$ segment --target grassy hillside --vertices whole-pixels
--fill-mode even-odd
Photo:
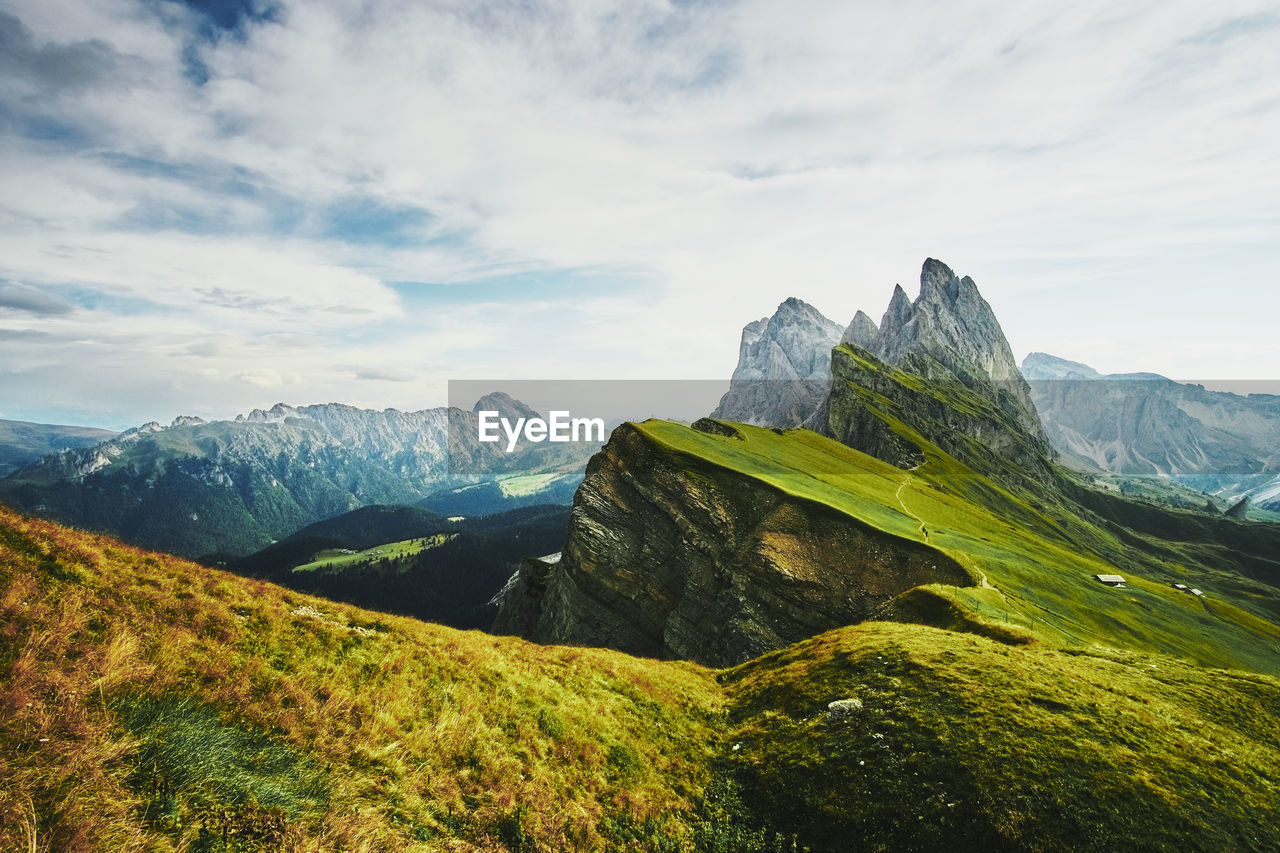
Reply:
[[[1274,714],[1280,686],[1275,679],[1239,672],[1207,670],[1165,658],[1119,652],[1067,653],[1037,646],[1011,648],[983,638],[881,622],[829,633],[743,665],[722,675],[733,711],[735,766],[751,813],[774,815],[774,830],[802,838],[815,850],[1077,851],[1164,850],[1270,850],[1280,843],[1274,775],[1280,755],[1280,722]],[[831,702],[843,702],[844,713],[828,711]]]
[[[590,649],[548,647],[368,613],[0,510],[0,850],[112,850],[562,850],[739,851],[889,849],[1155,850],[1176,838],[1180,850],[1275,849],[1280,843],[1280,810],[1271,781],[1280,775],[1280,683],[1271,677],[1207,670],[1154,655],[1059,652],[1039,645],[1013,646],[917,625],[870,624],[834,631],[726,672]],[[827,704],[855,698],[861,707],[837,718]]]
[[[489,604],[525,556],[554,553],[563,547],[569,507],[552,505],[528,507],[481,518],[448,519],[414,506],[369,506],[308,526],[294,535],[255,554],[226,564],[233,572],[280,583],[289,588],[390,613],[411,616],[457,627],[487,629],[493,624],[497,606]]]
[[[345,548],[339,549],[326,549],[314,555],[311,561],[293,568],[292,572],[304,572],[320,570],[341,570],[360,564],[382,560],[395,561],[418,555],[424,551],[441,546],[458,535],[441,533],[426,537],[387,543],[358,551]]]
[[[654,833],[689,809],[705,782],[713,727],[721,718],[722,697],[709,673],[692,665],[646,661],[595,650],[537,647],[518,640],[467,633],[338,605],[0,511],[0,625],[0,779],[0,849],[25,849],[34,832],[36,850],[143,850],[196,842],[195,849],[222,850],[222,835],[243,839],[224,849],[272,849],[319,842],[327,849],[517,849],[531,837],[544,849],[599,848],[615,824],[651,819]]]
[[[41,456],[64,449],[87,447],[113,437],[118,433],[107,430],[87,427],[42,424],[21,421],[0,420],[0,478]]]
[[[1172,655],[1215,666],[1237,666],[1263,672],[1280,673],[1280,630],[1267,608],[1280,589],[1224,570],[1223,543],[1212,539],[1213,529],[1186,528],[1191,540],[1145,543],[1139,535],[1122,533],[1066,507],[1033,502],[976,473],[914,434],[911,439],[922,448],[924,460],[914,471],[903,470],[805,430],[779,431],[743,425],[708,432],[665,421],[647,421],[637,426],[648,438],[682,457],[685,466],[713,466],[761,481],[790,495],[830,507],[891,534],[934,547],[967,568],[976,583],[971,587],[926,586],[904,596],[896,615],[936,624],[971,624],[983,631],[1014,630],[1059,647],[1120,647]],[[1124,590],[1096,583],[1093,575],[1120,572],[1129,582]],[[1280,531],[1244,525],[1247,536],[1273,536],[1280,555]],[[1203,588],[1203,599],[1170,587],[1172,580]],[[1200,517],[1187,516],[1203,526],[1211,522]],[[1267,544],[1250,541],[1261,551]]]

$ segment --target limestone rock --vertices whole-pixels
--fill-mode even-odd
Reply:
[[[873,320],[864,312],[859,309],[845,331],[841,339],[841,343],[852,343],[865,349],[872,347],[879,334],[879,329]]]
[[[833,701],[827,705],[827,720],[833,722],[837,722],[856,715],[863,710],[863,703],[861,699],[856,697],[851,697],[845,699]]]
[[[690,469],[688,459],[664,450],[631,424],[617,428],[603,451],[594,457],[575,498],[564,555],[541,582],[532,568],[528,584],[514,586],[500,606],[499,624],[514,627],[536,623],[523,635],[539,642],[604,646],[644,656],[692,659],[711,666],[730,666],[832,628],[873,618],[899,593],[924,583],[971,585],[970,576],[950,558],[928,546],[880,532],[833,509],[791,497],[743,475],[703,464]]]
[[[773,316],[749,323],[743,330],[738,364],[733,374],[730,389],[721,400],[712,417],[764,426],[791,427],[799,425],[818,408],[829,388],[831,350],[840,340],[844,330],[812,306],[796,298],[789,298],[780,304]]]

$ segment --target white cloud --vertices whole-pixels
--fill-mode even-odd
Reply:
[[[92,4],[13,1],[36,49],[100,39],[130,69],[96,87],[18,103],[20,114],[71,124],[85,139],[0,138],[0,275],[37,286],[74,288],[148,303],[193,343],[162,375],[182,374],[186,392],[239,400],[201,372],[216,360],[218,377],[277,375],[300,395],[364,391],[406,406],[404,377],[498,371],[684,376],[727,375],[741,325],[796,294],[844,322],[860,307],[878,316],[896,280],[909,287],[924,255],[933,255],[974,276],[997,309],[1017,349],[1044,349],[1089,362],[1092,351],[1126,369],[1165,369],[1195,351],[1208,372],[1270,369],[1264,361],[1222,357],[1216,318],[1230,318],[1237,340],[1266,340],[1278,305],[1274,141],[1280,137],[1280,20],[1265,2],[1040,4],[905,2],[895,4],[587,2],[569,4],[282,2],[273,21],[246,24],[243,36],[198,40],[194,12],[126,0]],[[518,307],[448,302],[411,318],[387,281],[467,282],[483,275],[585,268],[653,282],[641,300],[634,287],[569,298],[546,284]],[[350,197],[430,215],[395,241],[343,227],[340,204]],[[265,334],[321,335],[327,351],[266,343]],[[210,77],[202,86],[184,75],[184,50],[198,58]],[[110,299],[85,310],[135,320]],[[63,330],[70,318],[48,318],[39,330]],[[104,348],[123,344],[86,329]],[[162,372],[137,359],[128,370]]]

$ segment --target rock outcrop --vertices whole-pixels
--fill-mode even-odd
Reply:
[[[1120,475],[1171,478],[1187,486],[1211,493],[1229,505],[1245,494],[1265,509],[1280,509],[1280,491],[1276,489],[1280,458],[1280,396],[1261,393],[1237,394],[1174,381],[1154,373],[1102,374],[1087,365],[1033,352],[1022,363],[1048,438],[1071,467]]]
[[[831,350],[841,339],[845,329],[802,300],[790,298],[780,304],[774,315],[748,324],[743,330],[738,364],[733,374],[730,389],[721,400],[712,417],[734,421],[782,428],[800,425],[819,407],[829,388]]]
[[[869,325],[856,317],[843,343],[832,355],[832,390],[814,427],[854,448],[901,467],[913,467],[924,459],[917,436],[943,449],[980,472],[1003,478],[1051,481],[1053,450],[1045,437],[1027,382],[1021,376],[1006,338],[992,310],[969,277],[959,278],[943,263],[929,258],[922,267],[920,293],[914,301],[897,285],[875,335],[869,335]]]
[[[1249,506],[1249,497],[1247,496],[1240,500],[1226,511],[1225,515],[1230,518],[1239,519],[1246,519]]]
[[[852,343],[865,349],[873,347],[880,331],[872,318],[859,309],[841,337],[841,343]]]
[[[903,591],[929,582],[969,586],[971,577],[949,557],[923,544],[894,537],[828,507],[791,497],[754,479],[665,450],[629,423],[616,429],[605,449],[592,460],[571,512],[568,542],[559,565],[525,565],[501,602],[497,626],[541,642],[605,646],[640,655],[690,659],[714,666],[728,666],[832,628],[872,618]],[[702,421],[698,429],[733,430],[718,422]]]

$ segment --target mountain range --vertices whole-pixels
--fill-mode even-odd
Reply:
[[[45,455],[61,451],[88,447],[113,438],[118,434],[108,430],[86,427],[42,424],[20,421],[0,420],[0,478]]]
[[[565,502],[592,448],[585,444],[529,444],[510,454],[477,440],[476,412],[444,407],[413,412],[366,410],[339,404],[295,407],[279,404],[226,420],[210,421],[182,416],[167,426],[152,422],[96,443],[41,456],[0,480],[0,502],[86,529],[106,531],[133,543],[191,557],[216,554],[237,556],[251,553],[311,523],[369,504],[412,504],[463,486],[487,483],[502,486],[523,475],[533,480],[487,494],[485,508],[490,512],[539,501],[546,492]],[[484,397],[476,406],[522,416],[531,410],[504,394]],[[449,512],[448,500],[436,500],[436,508]]]
[[[1058,464],[1002,330],[972,281],[929,259],[922,269],[920,294],[913,303],[898,287],[875,334],[861,321],[861,347],[848,336],[831,351],[830,392],[818,408],[823,432],[766,429],[713,417],[689,426],[662,420],[619,427],[591,464],[575,498],[564,555],[556,564],[526,566],[506,592],[495,628],[545,642],[601,645],[637,654],[698,660],[712,666],[734,665],[837,626],[872,619],[921,622],[993,636],[1012,643],[1092,644],[1122,641],[1126,646],[1171,651],[1205,663],[1277,671],[1274,642],[1280,635],[1280,527],[1242,523],[1218,516],[1164,510],[1117,497]],[[1126,578],[1125,598],[1094,578],[1113,575]],[[1211,610],[1202,597],[1183,591],[1193,587],[1213,597]],[[730,395],[749,400],[740,384]]]
[[[1049,437],[1066,462],[1081,470],[1169,479],[1211,494],[1229,506],[1246,497],[1265,509],[1280,509],[1280,396],[1256,393],[1246,395],[1208,390],[1202,385],[1177,382],[1153,373],[1103,375],[1087,365],[1033,352],[1025,358],[1021,369],[1031,383],[1032,395]]]
[[[831,348],[844,343],[866,351],[885,364],[912,368],[927,378],[937,374],[981,388],[998,388],[1002,407],[1017,417],[1026,431],[1040,438],[1042,429],[1026,383],[992,309],[969,276],[961,278],[939,260],[927,259],[922,268],[919,294],[913,302],[900,285],[896,286],[879,326],[861,309],[843,330],[810,305],[792,297],[783,302],[773,316],[750,323],[744,328],[739,358],[730,387],[711,417],[757,425],[785,428],[804,425],[821,432],[827,429],[825,405],[832,379]]]
[[[1280,526],[1133,500],[1100,486],[1102,474],[1063,466],[994,314],[972,281],[929,259],[914,301],[897,287],[879,326],[861,311],[843,331],[795,299],[744,335],[744,362],[714,418],[623,423],[590,459],[569,510],[540,507],[472,520],[410,506],[364,505],[311,523],[222,571],[0,508],[0,844],[4,849],[265,851],[282,849],[691,851],[998,850],[1274,850],[1280,843],[1280,723]],[[582,470],[562,448],[506,457],[469,441],[476,415],[458,409],[408,413],[279,406],[231,421],[152,424],[90,448],[41,457],[3,482],[58,512],[106,504],[120,521],[221,506],[231,522],[273,510],[280,526],[390,491],[466,495],[465,476],[513,495]],[[475,627],[496,609],[494,636],[387,614],[390,610]],[[512,398],[488,398],[484,406],[528,413]],[[181,531],[182,514],[160,519]]]

